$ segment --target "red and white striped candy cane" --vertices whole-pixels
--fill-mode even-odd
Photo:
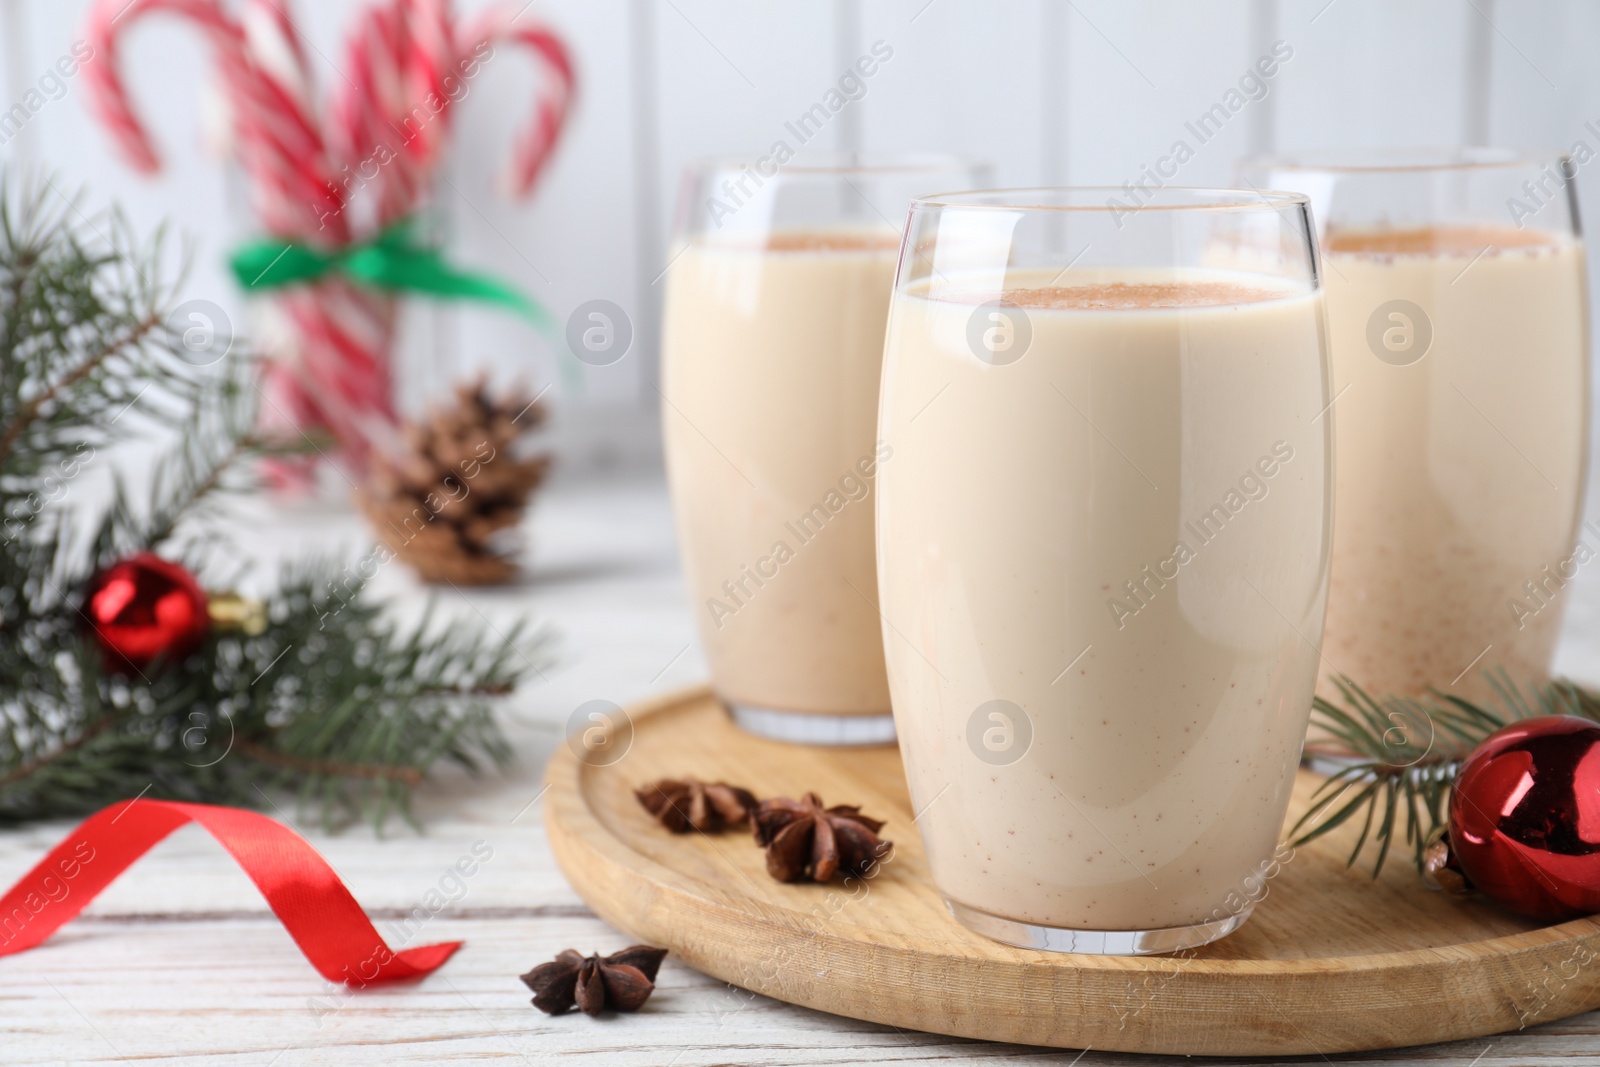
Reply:
[[[340,248],[370,228],[349,211],[352,196],[371,196],[373,225],[382,226],[416,211],[426,193],[450,128],[453,81],[470,75],[484,43],[507,42],[531,49],[549,73],[531,125],[517,141],[507,182],[516,195],[528,194],[549,158],[572,106],[575,73],[566,48],[549,29],[518,23],[521,9],[510,3],[489,8],[457,28],[447,0],[385,0],[364,12],[347,48],[349,84],[336,98],[333,130],[326,138],[316,110],[303,43],[282,0],[245,0],[242,21],[234,20],[219,0],[98,0],[90,14],[88,38],[97,55],[86,67],[92,105],[131,164],[145,173],[159,170],[159,158],[131,103],[117,67],[119,34],[143,15],[162,12],[187,17],[207,33],[234,117],[238,157],[250,179],[252,204],[263,226],[276,236]],[[304,429],[327,428],[358,461],[370,439],[391,431],[395,421],[390,363],[396,312],[395,299],[336,279],[282,293],[277,302],[292,327],[294,341],[278,354],[267,382],[271,416]]]
[[[381,226],[416,212],[428,195],[451,128],[454,104],[462,95],[458,83],[474,76],[481,62],[480,46],[498,40],[530,46],[550,70],[549,84],[539,102],[532,130],[519,142],[509,183],[516,193],[527,194],[548,158],[569,112],[573,95],[573,66],[564,46],[552,33],[537,26],[519,24],[515,9],[505,6],[488,11],[457,30],[448,0],[387,0],[365,10],[347,41],[343,83],[335,87],[334,136],[346,159],[352,185],[371,208],[373,224]]]
[[[247,0],[242,9],[242,30],[251,72],[252,105],[234,116],[240,130],[241,160],[256,185],[258,214],[269,232],[333,245],[348,237],[341,224],[330,231],[324,220],[340,201],[336,182],[337,168],[324,143],[303,46],[286,10],[275,0]]]
[[[217,68],[234,114],[239,155],[252,179],[252,203],[271,232],[297,236],[309,231],[337,195],[317,122],[291,91],[260,68],[247,44],[245,31],[216,0],[100,0],[90,12],[87,39],[96,55],[85,67],[91,107],[111,132],[123,154],[135,168],[150,174],[160,170],[160,161],[147,132],[134,111],[117,62],[121,34],[146,14],[167,13],[187,18],[203,30],[216,52]]]
[[[505,42],[529,48],[549,74],[548,84],[536,101],[532,123],[517,141],[505,181],[512,194],[519,197],[528,195],[551,156],[560,134],[569,116],[575,93],[575,75],[572,60],[563,42],[547,28],[520,22],[518,17],[527,4],[501,3],[483,10],[460,26],[455,38],[458,61],[470,63],[480,45],[487,43]]]
[[[146,13],[165,12],[188,18],[199,26],[219,52],[219,68],[236,67],[244,62],[242,31],[214,0],[136,0],[130,5],[103,0],[90,10],[84,38],[92,50],[92,59],[84,65],[84,76],[90,88],[89,107],[108,130],[128,163],[142,173],[156,173],[161,163],[147,132],[134,111],[121,76],[118,61],[120,31]],[[116,24],[124,17],[129,17],[120,28]],[[226,85],[232,95],[235,86],[230,82]]]
[[[233,112],[238,156],[250,179],[252,205],[265,228],[274,235],[336,247],[352,238],[337,174],[315,113],[303,48],[291,20],[276,0],[248,0],[242,25],[215,0],[100,0],[91,11],[87,39],[97,54],[86,67],[91,105],[111,132],[123,154],[140,171],[155,172],[160,160],[129,99],[117,62],[120,34],[145,14],[170,13],[195,21],[215,48],[217,66]],[[269,372],[267,422],[288,422],[302,429],[326,428],[359,462],[373,427],[394,423],[389,357],[395,315],[393,299],[338,282],[287,292],[280,302],[297,335]]]
[[[287,416],[301,428],[326,428],[337,438],[348,458],[362,465],[370,440],[395,422],[391,360],[397,310],[394,298],[334,279],[281,293],[276,302],[293,328],[292,342],[276,353],[270,377],[282,406],[267,415]],[[278,202],[262,217],[275,232],[325,246],[341,246],[351,239],[354,228],[346,208],[347,197],[337,156],[323,143],[315,109],[308,66],[300,35],[280,0],[246,0],[243,23],[250,57],[282,109],[276,113],[317,132],[317,143],[303,146],[322,160],[332,194],[319,202],[316,220],[307,219],[293,202]]]
[[[408,147],[427,171],[437,166],[448,138],[451,104],[461,72],[456,69],[457,58],[453,38],[453,21],[448,0],[395,0],[397,6],[405,10],[410,32],[405,62],[408,99],[422,102],[424,112],[431,120],[418,123],[407,133]],[[411,116],[420,117],[414,109]]]
[[[404,2],[378,4],[363,11],[346,44],[346,81],[335,89],[334,131],[347,164],[347,179],[357,199],[370,200],[375,224],[382,226],[414,211],[426,187],[426,161],[421,154],[422,145],[408,143],[406,131],[416,125],[409,114],[413,106],[409,66],[412,62],[412,20]]]
[[[379,222],[388,222],[415,210],[426,195],[452,123],[452,107],[461,94],[457,84],[473,76],[481,62],[480,47],[505,41],[532,49],[549,75],[537,102],[532,124],[518,141],[506,183],[515,196],[527,195],[548,160],[570,112],[574,94],[574,67],[564,44],[548,29],[518,19],[526,5],[508,3],[486,9],[463,24],[455,25],[448,0],[389,0],[365,11],[347,46],[348,87],[340,92],[336,112],[341,139],[350,157],[368,162],[380,153],[392,162],[364,168],[378,187],[375,197]]]

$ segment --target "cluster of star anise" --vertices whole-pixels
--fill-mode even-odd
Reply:
[[[784,797],[758,801],[751,791],[725,782],[705,782],[692,778],[654,781],[634,791],[641,805],[672,833],[710,833],[750,826],[757,844],[765,848],[767,871],[780,882],[828,882],[840,872],[864,878],[892,851],[892,843],[876,836],[884,822],[862,814],[856,805],[825,806],[817,794],[807,791],[799,801]],[[534,994],[533,1005],[552,1016],[576,1009],[595,1016],[608,1009],[629,1012],[637,1010],[654,990],[654,978],[668,950],[636,945],[606,957],[584,956],[571,948],[520,977]]]
[[[798,802],[786,796],[758,801],[749,790],[723,782],[707,783],[693,778],[660,780],[635,790],[640,803],[669,830],[675,833],[700,832],[710,833],[750,825],[757,844],[765,848],[768,874],[782,882],[828,882],[838,874],[865,876],[891,852],[893,843],[877,837],[884,822],[862,814],[858,806],[844,805],[825,807],[817,793],[807,792]]]

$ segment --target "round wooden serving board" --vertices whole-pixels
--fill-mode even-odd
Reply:
[[[765,741],[737,731],[707,689],[695,689],[628,709],[634,734],[626,754],[607,766],[589,765],[563,745],[549,765],[546,807],[550,840],[567,878],[600,916],[638,941],[667,947],[683,962],[735,985],[792,1003],[879,1023],[966,1037],[1072,1048],[1200,1055],[1316,1054],[1421,1044],[1506,1031],[1600,1007],[1600,922],[1590,919],[1543,927],[1478,902],[1426,891],[1402,847],[1377,880],[1344,864],[1352,840],[1344,830],[1301,849],[1269,884],[1269,893],[1242,930],[1206,948],[1170,956],[1127,958],[1058,954],[1012,948],[970,933],[951,918],[930,880],[895,749],[819,749]],[[685,775],[746,785],[762,797],[818,791],[826,803],[860,803],[867,813],[889,821],[882,834],[896,843],[893,858],[867,883],[786,886],[770,879],[749,833],[672,835],[655,823],[633,798],[634,788],[659,778]],[[1301,810],[1319,779],[1302,770],[1289,818]]]

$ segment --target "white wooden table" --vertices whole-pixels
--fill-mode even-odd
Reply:
[[[599,485],[559,484],[542,499],[534,524],[533,581],[518,590],[443,597],[451,609],[499,620],[530,611],[559,630],[555,662],[504,709],[520,762],[504,776],[442,781],[419,796],[420,836],[397,824],[381,839],[364,827],[333,836],[300,827],[334,865],[393,945],[464,938],[465,947],[434,975],[414,985],[349,993],[322,980],[301,956],[251,885],[207,834],[190,826],[156,848],[51,941],[28,953],[0,960],[0,1064],[107,1063],[299,1067],[316,1064],[593,1064],[597,1067],[981,1062],[1139,1065],[1175,1062],[1161,1058],[993,1045],[857,1022],[751,995],[667,959],[654,996],[637,1015],[545,1017],[515,976],[567,947],[609,953],[628,940],[595,917],[565,883],[546,845],[539,794],[542,768],[573,707],[597,696],[620,703],[701,679],[705,671],[675,560],[666,495],[658,480],[642,476]],[[1514,1035],[1330,1061],[1502,1067],[1600,1062],[1600,1012]],[[250,548],[291,552],[342,540],[354,552],[364,534],[349,515],[270,514],[245,525]],[[1596,676],[1600,574],[1581,575],[1561,658],[1564,669],[1583,679]],[[406,936],[399,928],[454,862],[480,840],[494,852],[455,898]],[[0,883],[10,884],[67,830],[57,822],[0,834]],[[378,592],[419,600],[408,576],[391,566],[376,581]]]

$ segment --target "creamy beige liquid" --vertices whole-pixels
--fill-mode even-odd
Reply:
[[[1313,421],[1327,400],[1320,296],[1209,273],[1152,284],[1148,275],[1065,274],[1052,289],[1032,274],[1008,278],[1009,300],[1025,305],[1033,336],[1024,356],[1007,366],[977,360],[966,338],[976,298],[959,290],[896,292],[887,337],[880,430],[895,452],[879,476],[879,561],[891,695],[909,782],[936,884],[949,899],[1010,919],[1073,929],[1148,930],[1206,922],[1242,910],[1241,893],[1276,845],[1309,713],[1326,586],[1331,478],[1326,422]],[[1032,728],[1031,746],[1008,764],[1004,731],[978,743],[1000,751],[982,759],[971,741],[974,710],[997,698],[1020,706]]]
[[[898,247],[893,234],[806,231],[773,234],[764,245],[703,242],[685,248],[668,273],[663,343],[663,415],[666,456],[686,574],[717,692],[727,700],[760,707],[825,714],[885,714],[889,707],[878,616],[871,493],[878,464],[888,457],[876,442],[876,412],[884,330]]]
[[[1491,694],[1483,669],[1503,667],[1519,685],[1548,678],[1564,605],[1564,587],[1576,572],[1573,551],[1584,477],[1588,397],[1584,262],[1578,242],[1532,231],[1477,227],[1330,233],[1325,241],[1326,286],[1337,398],[1337,482],[1333,555],[1321,690],[1332,698],[1334,672],[1346,673],[1374,695],[1419,693],[1434,687],[1481,701]],[[1373,311],[1398,298],[1417,304],[1432,324],[1432,345],[1418,361],[1402,366],[1378,358],[1367,338]],[[1389,358],[1403,362],[1416,351],[1402,349]]]

